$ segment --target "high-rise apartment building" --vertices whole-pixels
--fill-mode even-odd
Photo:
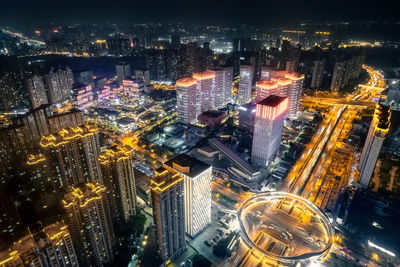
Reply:
[[[343,62],[336,62],[334,68],[330,89],[333,92],[338,92],[340,88],[344,83],[345,75],[345,63]]]
[[[59,131],[64,128],[72,127],[76,127],[84,124],[84,121],[83,112],[77,109],[72,109],[68,111],[69,112],[55,114],[49,117],[48,118],[50,129],[49,133],[53,133]]]
[[[75,82],[85,85],[91,85],[93,89],[94,88],[95,88],[94,78],[94,74],[92,70],[82,70],[80,71],[76,71],[74,72],[74,76]]]
[[[224,75],[224,71],[221,67],[221,69],[216,69],[209,71],[213,73],[214,77],[212,83],[212,105],[213,109],[216,108],[222,108],[225,102],[225,94]]]
[[[193,79],[194,77],[197,81],[197,94],[196,92],[197,98],[196,96],[197,102],[197,115],[199,115],[205,111],[207,111],[213,109],[213,98],[214,92],[213,83],[215,75],[212,71],[203,71],[205,72],[195,73],[193,75]]]
[[[284,76],[284,77],[291,80],[292,82],[290,87],[289,88],[287,95],[283,95],[283,96],[287,96],[289,101],[289,105],[287,113],[290,115],[295,115],[299,110],[300,106],[300,102],[302,91],[305,76],[298,73],[289,73]]]
[[[256,104],[256,114],[253,139],[251,159],[254,164],[261,166],[268,166],[272,161],[280,146],[285,115],[288,108],[288,98],[272,95]]]
[[[13,266],[17,267],[21,266],[38,266],[42,267],[51,266],[68,266],[70,267],[79,266],[75,249],[67,226],[61,223],[55,223],[45,227],[39,231],[31,233],[20,239],[16,242],[7,250],[0,252],[0,260],[1,266]]]
[[[137,200],[136,199],[136,188],[132,154],[132,150],[126,147],[114,145],[100,154],[99,159],[101,166],[102,174],[104,183],[107,187],[111,209],[117,211],[118,215],[116,217],[127,223],[136,213]]]
[[[377,104],[375,111],[369,130],[363,149],[360,160],[359,167],[360,174],[359,178],[358,183],[366,187],[368,187],[380,152],[383,142],[387,136],[389,130],[390,124],[390,117],[391,115],[390,106],[385,106],[381,104]]]
[[[153,219],[156,226],[156,235],[160,253],[164,262],[175,259],[182,255],[186,249],[185,238],[185,222],[184,199],[184,178],[177,172],[170,168],[160,167],[155,171],[155,175],[151,180],[150,187],[153,212]]]
[[[114,233],[111,218],[111,213],[107,197],[106,188],[97,183],[88,183],[77,187],[73,187],[71,191],[64,196],[63,203],[67,218],[68,229],[69,229],[79,262],[80,266],[103,266],[112,263],[113,257]]]
[[[325,60],[315,60],[313,70],[311,84],[310,88],[320,88],[322,85],[323,78],[325,66]]]
[[[122,81],[127,78],[132,78],[132,75],[131,68],[130,64],[124,63],[120,63],[122,64],[117,64],[116,67],[117,80],[119,85],[122,85]]]
[[[223,70],[224,75],[223,78],[224,91],[225,93],[224,104],[227,104],[232,102],[232,91],[233,73],[233,67],[225,67]]]
[[[64,128],[56,133],[42,137],[40,144],[49,167],[52,174],[53,178],[59,180],[63,187],[68,188],[85,182],[94,181],[98,181],[102,182],[101,175],[100,164],[98,160],[99,141],[97,136],[98,131],[97,127],[90,125],[82,125],[77,127]]]
[[[184,179],[184,195],[185,217],[185,230],[188,235],[194,237],[204,230],[211,222],[211,190],[212,166],[211,166],[185,154],[181,154],[167,162],[165,164],[179,173]]]
[[[177,104],[178,122],[185,124],[191,124],[196,122],[197,120],[197,80],[193,78],[182,78],[177,81],[176,84]]]
[[[63,69],[56,70],[56,71],[52,70],[47,74],[45,76],[45,80],[50,104],[54,104],[65,101],[71,96],[72,86],[74,84],[74,80],[72,70],[68,68]]]
[[[251,101],[252,79],[253,81],[253,69],[252,65],[241,65],[240,68],[240,77],[238,91],[238,103],[243,104],[245,104]]]
[[[77,84],[74,86],[73,95],[74,103],[78,109],[83,111],[94,105],[94,100],[93,89],[91,85],[89,83],[88,85],[82,84]]]
[[[27,87],[30,97],[32,105],[32,108],[35,109],[41,106],[42,105],[48,104],[48,102],[45,85],[42,77],[40,76],[34,75],[34,76],[26,80]]]

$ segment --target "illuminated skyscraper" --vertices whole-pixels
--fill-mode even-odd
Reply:
[[[279,91],[280,89],[277,83],[273,81],[269,80],[262,80],[256,82],[256,103],[257,103],[271,95],[279,95]]]
[[[35,109],[41,106],[41,105],[48,104],[48,100],[47,98],[45,85],[42,77],[36,75],[26,80],[26,82],[29,94],[31,99],[32,107],[34,109]]]
[[[268,166],[271,162],[279,149],[281,141],[285,115],[288,107],[288,98],[272,95],[256,104],[256,115],[254,128],[254,132],[251,157],[252,163],[261,166]]]
[[[344,85],[345,73],[345,62],[336,62],[334,68],[330,89],[333,92],[338,92],[341,86]]]
[[[188,235],[194,237],[206,228],[211,222],[211,190],[212,166],[206,164],[194,158],[184,154],[182,154],[165,163],[165,164],[179,173],[184,179],[185,226],[185,230]]]
[[[253,81],[253,67],[250,65],[241,65],[240,68],[240,77],[238,91],[238,103],[243,104],[245,104],[251,101],[252,79]]]
[[[197,80],[193,78],[182,78],[176,82],[177,106],[178,122],[185,124],[191,124],[197,122]]]
[[[239,107],[239,128],[246,131],[250,133],[254,133],[254,126],[256,110],[256,104],[254,103],[249,103]]]
[[[65,128],[56,133],[41,137],[40,145],[54,179],[58,179],[62,185],[62,186],[67,188],[85,182],[94,181],[98,181],[102,182],[101,176],[100,165],[98,158],[99,141],[97,134],[98,130],[95,126],[83,125],[77,127]]]
[[[205,72],[195,73],[193,75],[193,79],[194,77],[197,81],[197,115],[199,115],[205,111],[207,111],[213,109],[213,97],[214,93],[213,82],[215,75],[212,71],[203,71]]]
[[[150,187],[153,212],[153,219],[156,226],[156,234],[160,253],[164,262],[175,259],[182,255],[186,249],[185,238],[185,222],[184,199],[184,178],[175,171],[169,168],[161,167],[155,171],[155,175],[151,180]]]
[[[361,156],[359,166],[360,174],[358,182],[359,183],[366,187],[368,187],[383,143],[384,139],[386,139],[390,125],[390,116],[391,118],[390,106],[386,106],[378,104],[375,111],[364,146]]]
[[[45,75],[45,80],[47,87],[48,92],[49,100],[51,104],[55,104],[67,100],[71,96],[72,86],[74,84],[74,80],[72,70],[68,68],[60,69],[55,71],[53,70],[49,72],[49,73]]]
[[[128,222],[136,213],[137,200],[136,199],[136,189],[134,171],[132,154],[132,150],[121,146],[112,146],[99,155],[99,160],[101,165],[103,180],[109,192],[109,198],[111,205],[111,209],[117,211],[119,219],[123,220],[124,222]]]
[[[71,191],[64,196],[63,203],[66,212],[68,228],[70,232],[79,262],[80,266],[103,266],[112,263],[113,259],[113,253],[114,233],[111,218],[109,203],[107,199],[106,187],[101,186],[97,183],[88,183],[79,187],[73,187]]]
[[[225,93],[224,104],[227,104],[232,102],[232,91],[233,73],[233,67],[225,67],[223,70],[224,75],[223,78],[224,91]]]
[[[294,115],[299,111],[300,105],[300,100],[302,92],[303,85],[304,79],[304,75],[302,75],[298,73],[290,73],[283,76],[286,78],[291,80],[292,82],[290,87],[289,88],[287,95],[283,95],[288,97],[289,103],[288,112],[286,112],[290,115]]]
[[[225,100],[225,96],[224,75],[224,71],[221,67],[221,69],[216,69],[209,71],[213,73],[214,77],[212,83],[213,81],[212,88],[212,109],[220,108],[223,107]]]
[[[93,89],[91,85],[80,84],[76,84],[73,91],[74,92],[73,96],[74,102],[76,106],[78,109],[83,111],[94,105],[94,102]]]
[[[312,75],[311,88],[320,88],[322,85],[323,76],[324,72],[325,64],[325,60],[317,60],[314,62],[314,66]]]
[[[34,232],[20,239],[16,242],[7,250],[0,252],[0,258],[1,266],[63,266],[79,266],[76,253],[72,241],[70,234],[66,226],[60,223],[57,223],[46,226],[38,232]]]
[[[122,64],[117,64],[116,67],[117,80],[119,85],[122,85],[122,81],[127,78],[132,78],[132,75],[131,68],[130,64],[124,63],[120,63]]]

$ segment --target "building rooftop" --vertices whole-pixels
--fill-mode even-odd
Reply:
[[[257,81],[256,84],[257,87],[262,87],[260,88],[268,89],[277,88],[277,86],[278,86],[276,82],[269,80],[260,80],[262,81]]]
[[[279,105],[281,103],[286,99],[286,97],[282,97],[274,95],[271,95],[257,103],[258,105],[262,105],[271,107],[275,107]]]
[[[200,80],[209,79],[213,78],[215,75],[213,71],[205,71],[203,72],[195,73],[193,74],[193,78]]]
[[[211,167],[211,166],[205,163],[185,154],[181,154],[173,158],[164,164],[178,171],[187,175],[187,176],[194,177]]]
[[[185,77],[187,78],[183,78],[176,81],[176,85],[179,86],[183,87],[187,87],[197,84],[197,80],[195,78]]]
[[[158,192],[162,192],[166,190],[180,181],[183,180],[183,177],[179,175],[176,171],[166,167],[159,167],[155,172],[155,176],[151,178],[150,185],[150,190]]]

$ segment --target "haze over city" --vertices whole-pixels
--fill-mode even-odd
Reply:
[[[63,1],[22,1],[1,3],[0,15],[0,266],[195,266],[399,266],[400,182],[400,18],[397,4],[392,1],[246,1]]]

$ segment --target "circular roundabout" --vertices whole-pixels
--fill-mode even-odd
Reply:
[[[269,192],[257,194],[253,196],[242,203],[237,213],[242,240],[249,248],[257,251],[269,259],[284,263],[292,263],[314,259],[322,257],[328,253],[332,245],[333,229],[327,217],[313,204],[307,200],[293,194],[281,192]]]

